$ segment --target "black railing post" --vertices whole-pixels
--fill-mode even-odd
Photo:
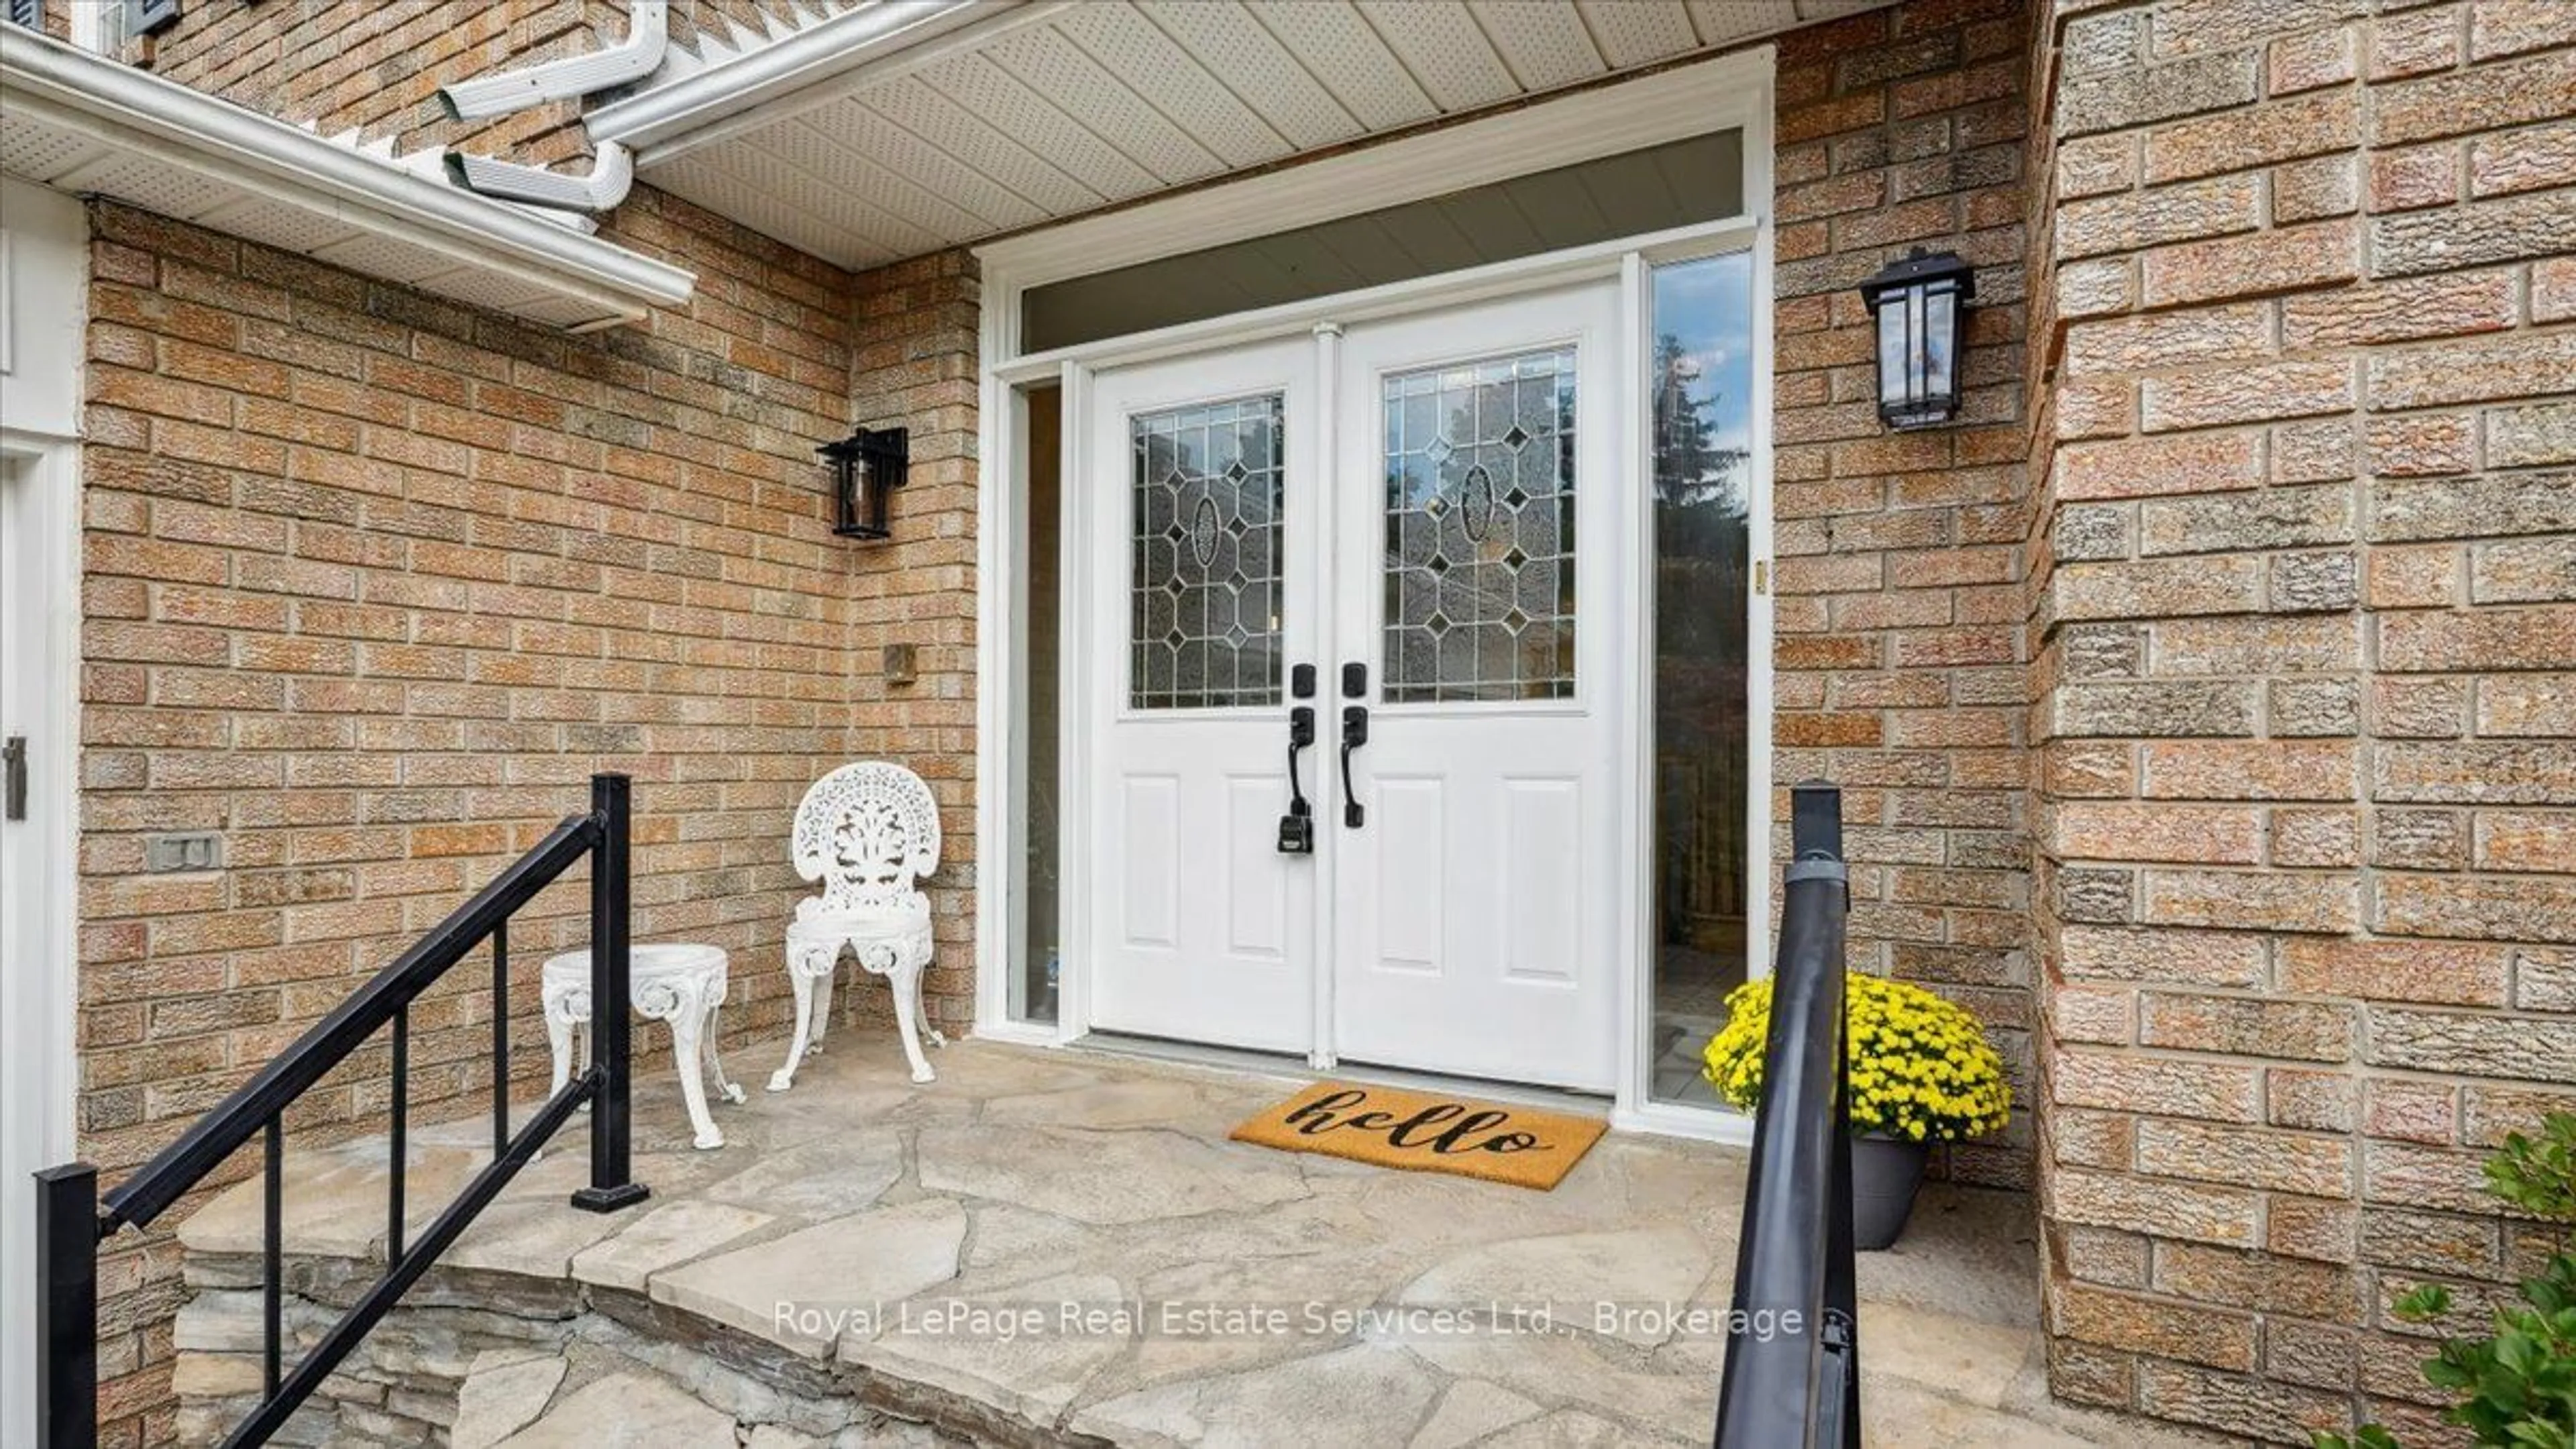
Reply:
[[[1819,1449],[1862,1449],[1848,1045],[1844,1038],[1848,1018],[1844,1006],[1844,918],[1848,911],[1848,871],[1844,858],[1839,789],[1817,780],[1793,788],[1792,857],[1800,863],[1815,862],[1838,898],[1832,909],[1832,952],[1824,959],[1837,985],[1832,1021],[1837,1050],[1833,1082],[1831,1179],[1827,1202],[1827,1236],[1817,1400]],[[1842,1433],[1832,1432],[1838,1414]]]
[[[1719,1449],[1859,1449],[1857,1333],[1844,1037],[1845,947],[1848,871],[1842,859],[1839,791],[1828,783],[1810,780],[1792,789],[1792,860],[1786,868],[1762,1091],[1745,1199],[1715,1436]]]
[[[491,1042],[493,1059],[492,1112],[493,1155],[496,1160],[506,1152],[509,1139],[510,1056],[509,1049],[509,964],[507,922],[497,923],[490,937],[493,1004]]]
[[[612,1212],[646,1198],[648,1189],[632,1180],[630,1130],[631,1036],[630,883],[631,781],[622,773],[592,776],[592,817],[599,831],[593,853],[591,889],[591,1013],[592,1069],[597,1082],[590,1125],[591,1184],[572,1195],[573,1205],[593,1212]]]
[[[77,1162],[33,1173],[36,1194],[38,1441],[46,1449],[93,1449],[97,1442],[97,1254],[100,1238],[96,1168]]]
[[[273,1399],[282,1378],[283,1350],[283,1124],[282,1115],[270,1117],[263,1131],[263,1394]]]

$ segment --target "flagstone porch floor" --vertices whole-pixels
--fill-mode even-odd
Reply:
[[[445,1426],[460,1446],[1039,1443],[1393,1445],[1707,1443],[1723,1338],[1656,1319],[1655,1310],[1726,1303],[1746,1162],[1740,1150],[1631,1134],[1607,1136],[1553,1193],[1270,1151],[1225,1140],[1229,1127],[1294,1084],[1239,1072],[965,1041],[934,1055],[940,1081],[916,1088],[884,1033],[839,1033],[788,1092],[715,1107],[728,1146],[698,1153],[668,1075],[642,1077],[636,1165],[653,1198],[604,1218],[564,1204],[584,1165],[578,1127],[491,1207],[335,1384],[364,1388],[306,1439],[345,1442]],[[2018,1196],[1932,1186],[1899,1248],[1861,1260],[1865,1416],[1870,1444],[2017,1446],[2202,1442],[2049,1402],[2044,1388],[2031,1211]],[[252,1182],[209,1204],[181,1230],[197,1295],[178,1324],[183,1429],[225,1423],[255,1379],[259,1198]],[[309,1340],[334,1296],[319,1265],[346,1259],[353,1280],[383,1245],[383,1141],[289,1153],[285,1232],[298,1299],[289,1327]],[[462,1125],[415,1132],[409,1183],[423,1221],[483,1160]],[[501,1300],[520,1305],[524,1337],[479,1337],[436,1315]],[[736,1052],[741,1076],[759,1082],[775,1043]]]

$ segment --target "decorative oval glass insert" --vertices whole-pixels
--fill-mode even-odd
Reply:
[[[1485,538],[1495,515],[1496,495],[1489,471],[1479,463],[1468,468],[1460,489],[1459,504],[1462,525],[1469,539],[1480,542]]]
[[[1210,566],[1215,559],[1221,528],[1221,521],[1218,510],[1212,498],[1203,495],[1198,501],[1192,517],[1191,540],[1194,557],[1202,568]]]
[[[1381,698],[1386,704],[1562,699],[1574,696],[1575,572],[1572,526],[1575,498],[1576,350],[1567,345],[1388,375],[1383,380],[1386,605]]]

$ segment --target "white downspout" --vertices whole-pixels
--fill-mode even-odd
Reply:
[[[450,178],[459,186],[492,197],[535,206],[595,214],[615,208],[626,196],[634,179],[633,152],[616,142],[606,142],[598,146],[594,163],[587,176],[575,176],[477,155],[449,152],[443,159]]]
[[[668,45],[667,0],[633,0],[628,37],[617,45],[493,75],[477,77],[442,87],[438,94],[453,119],[475,118],[512,112],[548,101],[576,97],[646,78],[661,65]]]

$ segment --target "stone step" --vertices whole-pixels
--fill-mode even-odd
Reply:
[[[459,1387],[451,1449],[781,1449],[953,1449],[976,1442],[923,1424],[861,1409],[836,1431],[812,1432],[771,1422],[749,1422],[709,1404],[678,1381],[633,1358],[578,1349],[564,1352],[493,1350],[479,1356]]]

